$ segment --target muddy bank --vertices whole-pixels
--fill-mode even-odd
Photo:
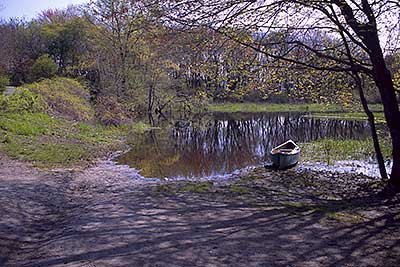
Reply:
[[[397,266],[400,262],[400,206],[398,197],[387,198],[377,194],[384,185],[379,180],[362,175],[330,174],[308,170],[291,170],[283,172],[274,172],[259,168],[238,176],[231,180],[198,182],[154,180],[145,180],[128,168],[112,166],[110,162],[103,162],[84,170],[66,170],[38,171],[24,164],[2,157],[0,171],[0,266]]]

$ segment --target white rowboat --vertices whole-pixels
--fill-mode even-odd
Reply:
[[[294,166],[298,163],[300,156],[300,148],[294,141],[290,140],[289,140],[272,149],[270,153],[271,153],[271,157],[273,165],[274,168],[281,169],[286,169]]]

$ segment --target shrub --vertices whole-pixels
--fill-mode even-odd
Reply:
[[[64,78],[58,78],[46,79],[40,82],[28,85],[26,86],[33,91],[41,95],[49,107],[49,113],[58,117],[82,121],[89,121],[93,119],[94,113],[93,109],[89,101],[90,96],[89,94],[89,90],[74,79]]]
[[[17,88],[15,92],[8,96],[0,96],[0,111],[4,112],[13,113],[29,113],[42,112],[46,110],[47,106],[42,96],[24,88]]]
[[[8,86],[10,82],[10,79],[6,76],[0,75],[0,94],[2,94],[5,90],[7,85]]]
[[[31,70],[31,74],[34,81],[35,81],[41,78],[50,78],[54,77],[57,71],[57,66],[53,60],[49,57],[50,56],[46,54],[41,56],[36,60],[32,66]]]
[[[120,125],[128,120],[129,116],[123,105],[119,102],[117,98],[112,96],[103,96],[97,98],[96,103],[96,116],[102,124],[107,125],[112,125],[116,126]]]

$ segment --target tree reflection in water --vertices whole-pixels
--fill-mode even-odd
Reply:
[[[288,139],[292,139],[298,143],[311,141],[323,138],[356,139],[363,139],[369,137],[369,130],[367,122],[331,119],[320,119],[303,117],[301,114],[271,113],[261,114],[235,114],[235,118],[227,114],[217,114],[203,118],[197,123],[185,128],[177,128],[161,131],[151,131],[140,137],[136,138],[136,144],[131,151],[117,159],[118,162],[141,170],[141,175],[148,177],[201,177],[227,174],[244,167],[257,165],[268,160],[268,152],[271,148]]]

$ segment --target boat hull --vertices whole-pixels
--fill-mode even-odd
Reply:
[[[273,154],[272,153],[271,158],[274,168],[281,169],[286,169],[294,166],[298,163],[300,156],[300,152],[293,154],[281,154],[283,153]]]

